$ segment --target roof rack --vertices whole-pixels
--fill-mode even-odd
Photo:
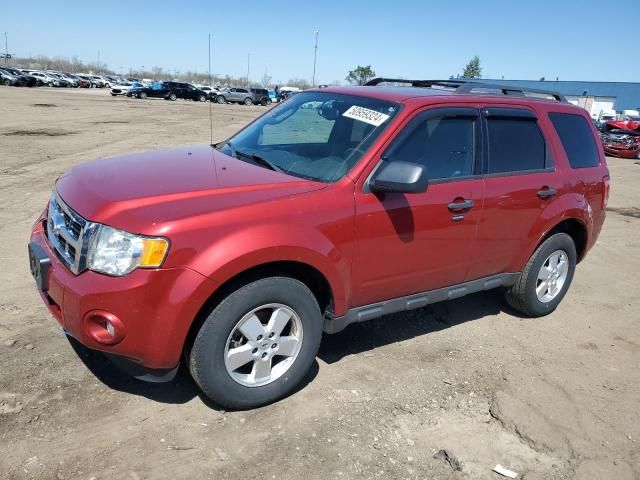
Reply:
[[[378,77],[367,82],[364,86],[377,86],[382,83],[395,83],[408,84],[413,87],[424,88],[441,87],[454,89],[454,93],[458,94],[473,93],[484,93],[491,94],[498,93],[509,96],[525,96],[529,93],[548,96],[559,102],[568,103],[564,96],[556,92],[538,89],[492,84],[473,81],[456,79],[440,80],[417,80],[397,79]]]

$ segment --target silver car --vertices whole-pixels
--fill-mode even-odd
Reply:
[[[233,87],[224,89],[217,93],[216,99],[217,103],[221,104],[228,103],[242,103],[246,105],[253,105],[253,93],[249,89],[241,88],[237,88]]]

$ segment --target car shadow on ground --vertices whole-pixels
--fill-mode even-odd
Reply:
[[[318,357],[329,365],[338,362],[344,357],[365,352],[382,346],[407,340],[502,312],[521,318],[520,314],[508,306],[504,300],[500,291],[495,290],[475,294],[451,301],[435,304],[421,309],[393,314],[374,320],[349,326],[342,332],[332,335],[324,335]],[[184,404],[198,396],[208,408],[220,411],[224,410],[203,395],[182,361],[176,376],[172,381],[164,383],[151,383],[135,379],[115,366],[103,353],[87,348],[71,337],[66,337],[80,359],[96,378],[109,388],[130,394],[144,397],[157,402],[171,404]],[[301,383],[290,395],[294,394],[306,387],[318,374],[319,366],[316,360]]]
[[[400,342],[459,325],[466,322],[476,320],[503,312],[518,318],[525,318],[507,304],[500,289],[474,294],[454,300],[435,304],[419,309],[392,314],[374,320],[350,325],[344,331],[331,335],[324,335],[318,358],[329,364],[336,363],[346,356],[362,353],[389,344]]]
[[[203,403],[210,408],[217,411],[225,410],[213,402],[203,394],[191,376],[183,361],[174,379],[164,383],[151,383],[134,378],[117,367],[101,352],[89,349],[71,337],[66,337],[72,348],[86,367],[98,380],[111,389],[130,394],[144,397],[157,402],[169,404],[183,404],[199,396]],[[301,383],[290,395],[297,393],[312,381],[317,376],[319,369],[318,361],[314,361],[313,365]]]

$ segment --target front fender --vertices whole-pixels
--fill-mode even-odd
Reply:
[[[266,225],[259,225],[232,232],[218,239],[192,259],[190,267],[213,280],[217,288],[235,276],[253,267],[276,261],[293,261],[306,264],[318,270],[326,279],[332,291],[336,315],[342,315],[346,310],[351,271],[350,266],[350,253],[343,250],[352,248],[350,242],[337,246],[326,236],[316,229],[309,229],[286,223],[270,223]]]

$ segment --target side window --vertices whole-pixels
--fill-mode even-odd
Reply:
[[[598,150],[591,130],[585,119],[581,116],[576,114],[556,113],[549,113],[549,117],[560,139],[569,161],[572,168],[582,168],[593,167],[599,165],[599,159]]]
[[[390,154],[389,160],[394,162],[398,160],[421,164],[426,167],[427,177],[431,180],[470,176],[473,172],[474,154],[474,135],[476,119],[471,117],[450,117],[442,116],[428,118],[416,125],[409,135],[398,146],[394,147]]]
[[[545,168],[546,147],[544,139],[535,119],[521,118],[489,118],[487,119],[488,135],[488,174],[538,170]]]

